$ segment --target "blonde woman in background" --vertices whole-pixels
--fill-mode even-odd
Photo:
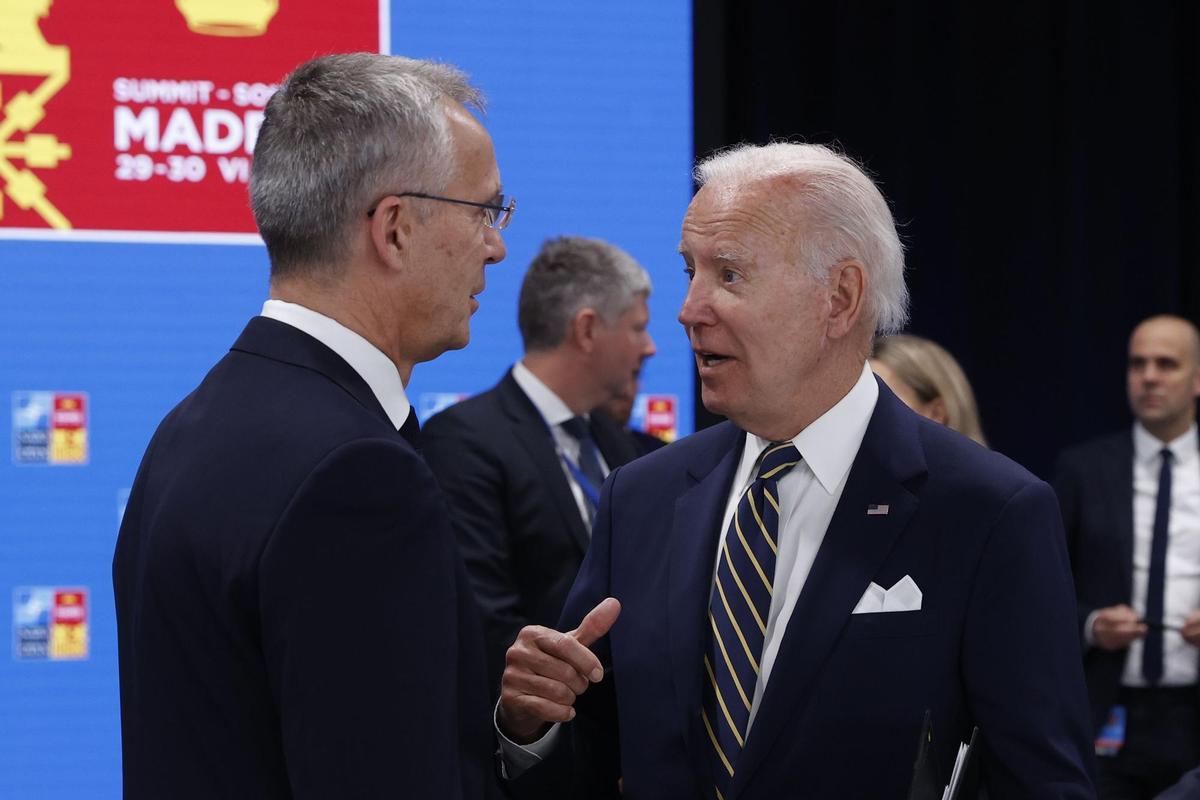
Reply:
[[[974,394],[963,371],[950,353],[934,342],[917,336],[903,334],[876,338],[870,364],[872,369],[900,399],[916,412],[965,435],[983,445],[987,445],[981,426]]]

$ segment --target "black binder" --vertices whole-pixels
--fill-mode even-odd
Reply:
[[[978,744],[978,726],[973,727],[969,740],[961,750],[948,778],[942,778],[937,762],[933,741],[931,711],[927,709],[924,717],[907,800],[979,800],[980,790]]]

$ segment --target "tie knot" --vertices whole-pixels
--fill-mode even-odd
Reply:
[[[576,416],[562,422],[561,426],[567,433],[580,442],[591,438],[587,420],[581,416]]]
[[[1168,464],[1172,461],[1173,457],[1172,451],[1168,448],[1165,447],[1161,449],[1160,454],[1162,458],[1164,464]]]
[[[764,451],[760,459],[756,480],[776,480],[801,461],[801,456],[796,447],[790,442],[772,442]]]

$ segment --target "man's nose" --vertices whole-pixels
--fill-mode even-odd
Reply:
[[[485,237],[491,237],[486,240],[488,255],[484,263],[491,264],[495,264],[505,259],[507,253],[506,246],[502,234],[498,229],[490,228],[485,228]]]
[[[648,331],[645,334],[645,340],[642,352],[642,359],[644,360],[656,354],[657,351],[655,342]]]
[[[707,293],[701,286],[698,280],[694,279],[690,284],[677,318],[680,323],[686,327],[691,327],[695,325],[701,325],[711,321],[711,311],[707,298]]]

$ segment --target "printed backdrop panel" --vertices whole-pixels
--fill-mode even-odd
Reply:
[[[0,237],[9,229],[256,233],[246,199],[249,165],[264,106],[280,77],[299,62],[319,53],[380,49],[379,0],[177,0],[122,0],[106,4],[83,0],[7,0],[0,7],[0,172],[4,195],[0,209]]]
[[[633,423],[669,439],[692,428],[691,353],[675,317],[687,285],[675,247],[691,188],[691,36],[689,0],[617,0],[599,5],[536,0],[502,6],[463,0],[341,0],[0,0],[0,412],[10,416],[0,424],[0,624],[9,626],[0,640],[0,798],[104,800],[121,797],[119,701],[111,561],[120,519],[145,446],[162,417],[191,390],[228,348],[267,295],[268,262],[250,221],[242,166],[266,93],[297,63],[319,53],[383,48],[408,56],[445,60],[462,67],[489,97],[484,122],[494,139],[505,190],[520,199],[516,216],[504,235],[509,257],[489,268],[469,347],[417,367],[407,391],[422,417],[492,385],[521,353],[515,303],[524,269],[545,238],[565,233],[599,237],[618,243],[646,267],[653,279],[650,329],[659,351],[646,365]],[[357,614],[352,597],[328,597]],[[349,659],[372,657],[351,648]]]

